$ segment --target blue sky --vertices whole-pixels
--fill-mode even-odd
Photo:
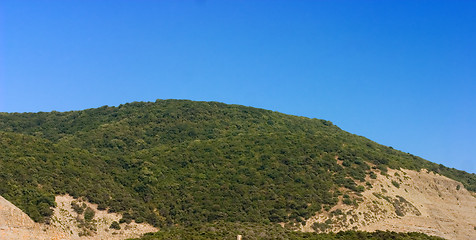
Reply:
[[[476,173],[476,1],[329,1],[221,1],[83,0],[79,1],[57,0],[2,0],[0,4],[0,112],[24,112],[76,110],[135,101],[151,101],[170,98],[214,101],[258,107],[290,114],[330,120],[343,129],[438,163]]]

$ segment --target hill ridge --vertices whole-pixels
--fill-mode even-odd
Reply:
[[[462,182],[468,190],[476,191],[476,175],[438,165],[415,156],[376,143],[366,138],[343,131],[329,121],[289,115],[262,109],[212,102],[197,102],[185,100],[158,100],[154,102],[137,102],[111,107],[103,107],[72,112],[0,113],[0,179],[6,183],[0,190],[0,194],[12,201],[36,221],[47,221],[51,215],[55,195],[69,194],[74,197],[84,197],[102,209],[125,214],[125,220],[145,221],[156,226],[167,226],[175,224],[193,225],[199,222],[212,222],[216,220],[250,222],[285,222],[298,227],[317,212],[326,211],[342,201],[343,193],[352,196],[349,200],[358,204],[359,195],[365,190],[368,179],[379,175],[387,175],[387,168],[418,170],[425,168]]]

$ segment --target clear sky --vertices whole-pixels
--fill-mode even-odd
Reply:
[[[0,112],[68,111],[138,101],[153,101],[157,99],[184,99],[214,101],[258,107],[285,113],[329,120],[343,129],[395,148],[450,167],[476,173],[476,1],[407,1],[403,0],[369,1],[276,1],[228,1],[76,0],[1,0],[0,5]]]

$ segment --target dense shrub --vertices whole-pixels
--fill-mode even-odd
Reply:
[[[87,207],[84,212],[84,219],[89,222],[90,221],[94,218],[95,214],[95,211],[89,207]]]
[[[110,226],[109,228],[117,230],[120,230],[121,228],[120,224],[116,221],[113,221]]]
[[[429,236],[422,233],[399,233],[387,231],[366,232],[356,231],[345,231],[337,233],[307,233],[291,231],[280,226],[271,224],[269,225],[242,223],[228,223],[219,222],[211,224],[204,224],[199,226],[189,227],[183,227],[179,226],[163,229],[156,233],[150,233],[143,236],[140,240],[180,240],[184,239],[205,240],[235,240],[237,235],[242,235],[243,239],[252,240],[273,240],[277,239],[288,240],[368,240],[387,239],[410,240],[444,240],[439,237]],[[325,223],[320,224],[314,224],[313,227],[318,231],[324,231],[328,228]]]

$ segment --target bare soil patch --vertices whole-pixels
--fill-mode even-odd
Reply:
[[[304,231],[335,231],[355,229],[366,231],[385,230],[400,232],[421,232],[431,235],[439,236],[448,239],[476,239],[476,198],[474,193],[467,191],[461,183],[437,174],[429,173],[425,170],[418,172],[410,170],[396,170],[388,169],[388,175],[377,174],[377,179],[365,179],[371,183],[372,187],[363,192],[361,196],[355,196],[363,200],[357,206],[344,204],[342,202],[327,212],[320,213],[309,219],[305,225],[300,228]]]

